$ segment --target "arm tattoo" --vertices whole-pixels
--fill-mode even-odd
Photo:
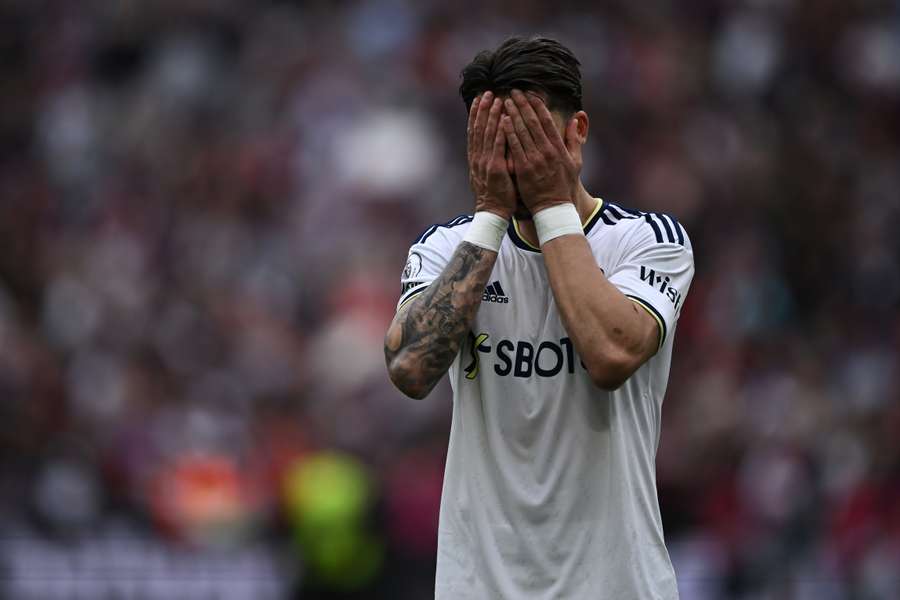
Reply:
[[[472,324],[497,255],[492,252],[466,242],[462,242],[439,277],[417,298],[412,300],[409,307],[392,328],[400,326],[400,336],[390,330],[385,343],[385,356],[393,380],[401,390],[419,392],[423,397],[446,372],[457,354]]]

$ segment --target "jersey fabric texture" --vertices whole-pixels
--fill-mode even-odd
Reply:
[[[674,573],[664,542],[655,481],[655,458],[660,432],[660,413],[669,373],[676,324],[694,272],[692,245],[681,225],[668,215],[641,212],[601,201],[583,228],[596,260],[611,283],[652,315],[660,329],[660,349],[618,389],[610,392],[594,387],[561,321],[540,251],[522,239],[513,220],[502,244],[469,337],[449,370],[454,402],[440,513],[436,592],[438,600],[553,599],[672,600],[678,597]],[[426,230],[410,249],[398,307],[414,298],[439,276],[468,229],[471,217],[463,216]]]

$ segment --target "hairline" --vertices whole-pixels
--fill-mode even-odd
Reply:
[[[580,62],[571,49],[555,39],[547,38],[538,35],[527,38],[516,36],[508,38],[495,48],[479,51],[462,71],[463,81],[460,87],[461,96],[466,82],[466,74],[470,67],[479,64],[483,67],[485,62],[492,63],[498,52],[513,44],[548,43],[555,45],[574,62],[572,68],[575,79],[574,93],[554,93],[549,88],[555,86],[551,78],[549,87],[538,81],[511,81],[509,87],[504,86],[501,90],[493,89],[489,86],[465,94],[463,98],[468,110],[473,99],[489,90],[499,96],[507,96],[514,89],[538,94],[551,112],[557,112],[564,116],[571,116],[583,109],[582,88],[582,79],[580,71]]]

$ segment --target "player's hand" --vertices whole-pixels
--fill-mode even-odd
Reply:
[[[538,96],[514,90],[505,102],[506,115],[502,116],[501,127],[505,134],[513,160],[517,186],[523,202],[532,214],[554,205],[574,202],[581,168],[581,144],[577,136],[577,120],[573,118],[567,123],[564,141],[546,105]]]
[[[516,201],[516,192],[505,159],[507,144],[506,137],[499,126],[503,103],[492,92],[488,91],[473,101],[467,126],[469,176],[470,184],[475,195],[475,211],[488,211],[507,219],[511,217],[515,209]]]

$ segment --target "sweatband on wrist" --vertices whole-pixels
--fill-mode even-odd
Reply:
[[[463,240],[464,241],[472,244],[495,252],[499,252],[503,238],[506,233],[508,225],[508,221],[493,213],[486,211],[479,211],[474,214],[473,219]]]
[[[539,211],[532,216],[540,246],[557,237],[570,234],[584,235],[580,217],[574,205],[568,202],[563,204],[555,205]]]

